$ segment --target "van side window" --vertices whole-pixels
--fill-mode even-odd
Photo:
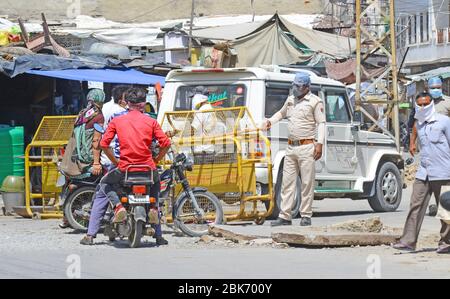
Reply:
[[[228,85],[202,85],[182,86],[177,89],[174,111],[188,111],[192,109],[192,97],[198,92],[198,88],[202,89],[205,95],[207,95],[209,103],[215,108],[223,108],[240,107],[246,105],[246,99],[247,89],[244,84],[232,84]]]
[[[326,89],[325,92],[326,118],[327,122],[343,123],[347,123],[351,122],[351,120],[347,105],[346,92],[345,90],[333,89]]]
[[[284,86],[280,84],[268,83],[266,89],[265,117],[268,118],[272,117],[275,113],[279,111],[283,106],[291,92],[290,84],[283,84]],[[318,97],[319,91],[316,87],[312,87],[310,91]]]
[[[284,89],[280,88],[267,87],[266,90],[265,116],[265,118],[270,118],[271,117],[282,108],[287,99],[289,95],[290,90],[287,88]]]

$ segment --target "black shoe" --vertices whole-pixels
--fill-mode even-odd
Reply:
[[[88,235],[86,235],[80,242],[81,245],[92,245],[94,244],[93,239],[93,237]]]
[[[168,241],[166,240],[162,237],[156,237],[156,244],[159,245],[168,245]]]
[[[292,221],[283,219],[282,218],[278,218],[278,219],[272,222],[271,225],[272,226],[274,227],[277,226],[292,225]]]
[[[302,217],[300,222],[300,226],[310,226],[312,225],[311,218],[307,217]]]

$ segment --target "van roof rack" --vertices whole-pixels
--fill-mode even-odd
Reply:
[[[270,72],[281,73],[296,74],[294,73],[302,72],[309,73],[311,76],[322,77],[320,73],[317,71],[307,67],[284,66],[277,65],[260,65],[260,68]]]

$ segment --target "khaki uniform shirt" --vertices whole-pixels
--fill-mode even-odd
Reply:
[[[442,100],[439,100],[435,101],[435,108],[437,113],[445,115],[449,117],[450,117],[450,97],[443,95]]]
[[[269,121],[273,124],[287,117],[288,122],[289,139],[295,140],[306,139],[314,139],[316,134],[317,125],[326,122],[326,120],[323,103],[322,99],[310,92],[304,98],[300,99],[290,96],[287,99],[284,105]]]

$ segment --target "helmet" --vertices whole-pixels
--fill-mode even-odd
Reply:
[[[105,93],[100,89],[94,88],[89,91],[86,98],[87,98],[88,101],[92,101],[98,104],[103,104],[105,100]]]

